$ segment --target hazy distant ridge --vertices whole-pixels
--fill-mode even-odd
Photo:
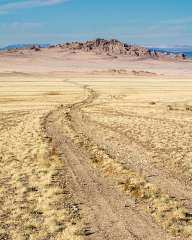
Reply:
[[[50,44],[12,44],[14,45],[9,45],[5,47],[1,48],[0,49],[1,50],[17,49],[29,48],[35,45],[36,46],[40,46],[41,48],[45,48],[49,47]]]
[[[164,47],[160,48],[162,47],[156,48],[149,48],[150,50],[155,51],[161,52],[165,53],[165,52],[169,53],[180,54],[184,54],[188,57],[191,57],[192,59],[192,46],[183,46],[179,47],[172,47],[162,48]]]

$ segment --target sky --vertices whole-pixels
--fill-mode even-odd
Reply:
[[[68,41],[83,41],[98,38],[104,38],[109,39],[114,38],[129,43],[157,47],[162,47],[188,45],[192,46],[192,0],[0,0],[0,47],[18,43],[60,43]]]

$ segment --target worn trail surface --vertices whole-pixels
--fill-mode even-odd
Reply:
[[[51,139],[53,148],[56,150],[64,162],[66,174],[66,181],[70,191],[80,211],[85,228],[83,234],[88,239],[155,239],[173,239],[169,234],[156,224],[152,217],[143,210],[131,196],[124,193],[116,186],[116,180],[118,179],[112,177],[108,178],[97,168],[97,164],[94,164],[99,158],[104,159],[110,157],[90,141],[75,125],[74,117],[78,118],[82,108],[91,104],[97,97],[97,93],[91,89],[81,85],[78,87],[83,87],[87,90],[88,94],[86,99],[78,103],[64,107],[60,107],[56,110],[51,112],[46,119],[45,125],[48,137]],[[116,163],[112,162],[112,166]],[[83,118],[78,120],[83,121]]]
[[[42,98],[51,105],[34,106],[32,102],[28,102],[26,106],[19,107],[13,102],[13,106],[0,112],[0,240],[41,240],[124,239],[166,239],[191,239],[192,234],[191,175],[191,103],[182,103],[152,102],[139,95],[131,95],[132,91],[126,90],[119,93],[115,84],[114,96],[102,84],[102,90],[98,89],[95,80],[93,89],[81,83],[85,80],[65,80],[61,78],[57,81],[68,91],[66,95],[59,92],[50,92]],[[60,103],[71,103],[64,106]],[[50,96],[49,102],[45,96]]]
[[[65,175],[62,161],[52,152],[48,148],[42,130],[42,123],[47,111],[43,110],[36,110],[32,111],[22,111],[1,113],[0,118],[0,207],[0,240],[60,240],[64,239],[67,240],[75,239],[79,240],[82,238],[74,234],[77,228],[70,224],[70,220],[67,208],[64,204],[68,194],[66,194],[65,181]]]

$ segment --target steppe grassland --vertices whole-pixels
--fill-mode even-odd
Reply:
[[[88,85],[97,92],[98,97],[93,103],[82,109],[90,124],[85,130],[96,143],[116,157],[121,159],[133,169],[145,176],[153,175],[154,168],[161,172],[156,172],[157,177],[151,178],[151,182],[156,184],[162,191],[172,195],[175,190],[168,179],[167,185],[162,181],[168,172],[173,178],[177,176],[184,183],[189,184],[191,172],[191,112],[190,107],[192,103],[191,95],[192,89],[192,84],[189,78],[157,76],[138,76],[122,74],[91,74],[65,73],[49,77],[42,74],[3,73],[0,77],[0,124],[1,138],[0,142],[1,154],[1,193],[2,213],[1,236],[5,238],[8,234],[16,239],[25,239],[27,235],[34,239],[40,239],[52,236],[59,239],[63,236],[76,239],[81,238],[75,234],[78,227],[71,226],[68,214],[60,204],[63,200],[63,191],[57,183],[65,180],[65,173],[63,169],[63,163],[48,145],[45,138],[42,126],[42,122],[47,114],[57,106],[61,104],[65,105],[84,99],[87,93],[79,86]],[[128,137],[129,141],[124,143],[123,135]],[[182,191],[177,184],[177,192]],[[162,220],[161,216],[157,215],[160,223]],[[166,173],[160,177],[165,168]],[[177,215],[182,217],[182,212]],[[182,197],[179,192],[178,197]]]
[[[84,121],[86,118],[86,123],[81,127],[89,138],[93,139],[104,151],[117,160],[120,159],[120,164],[112,163],[109,159],[105,162],[101,161],[105,173],[117,177],[121,171],[124,175],[127,169],[131,169],[127,174],[132,176],[124,185],[126,190],[132,193],[137,200],[142,202],[149,198],[150,206],[147,207],[149,211],[154,217],[165,229],[169,229],[173,233],[182,232],[185,234],[191,234],[191,226],[189,225],[182,227],[181,221],[191,208],[191,188],[190,188],[192,168],[191,161],[191,139],[192,101],[191,97],[192,85],[190,78],[168,77],[164,76],[146,77],[125,77],[121,76],[113,79],[113,77],[104,80],[98,79],[92,83],[92,88],[96,90],[100,94],[97,100],[92,104],[84,109]],[[145,183],[150,189],[146,196],[145,189]],[[89,82],[83,81],[84,85]],[[155,198],[154,207],[152,202]]]
[[[30,239],[44,239],[51,236],[55,239],[81,239],[74,234],[76,227],[70,225],[69,216],[62,204],[64,196],[62,188],[58,182],[64,181],[63,163],[48,146],[43,129],[42,124],[46,115],[50,110],[54,109],[56,105],[74,102],[84,97],[82,92],[61,79],[43,77],[39,75],[32,76],[20,73],[0,74],[0,148],[1,152],[0,157],[0,193],[1,205],[0,212],[1,216],[0,225],[0,238],[5,239],[11,238],[20,240],[27,239],[30,235]]]

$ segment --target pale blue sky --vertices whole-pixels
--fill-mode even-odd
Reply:
[[[10,44],[19,43],[54,43],[67,41],[84,40],[98,38],[116,38],[126,42],[154,46],[181,45],[192,45],[192,0],[0,0],[0,47]]]

